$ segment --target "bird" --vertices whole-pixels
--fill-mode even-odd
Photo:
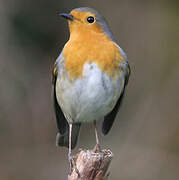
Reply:
[[[94,9],[86,7],[74,8],[68,13],[60,13],[59,15],[68,21],[69,33],[70,34],[69,39],[64,46],[60,54],[54,64],[52,72],[53,98],[54,108],[58,130],[56,138],[56,146],[63,146],[68,148],[68,155],[69,163],[71,166],[72,154],[72,150],[76,145],[81,125],[82,123],[90,122],[94,124],[96,143],[96,149],[100,150],[98,134],[96,125],[96,121],[103,118],[102,127],[102,134],[107,135],[112,126],[122,102],[130,74],[130,67],[124,50],[117,44],[105,19],[99,12]]]

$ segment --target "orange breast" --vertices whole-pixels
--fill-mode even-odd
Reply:
[[[66,44],[63,51],[63,54],[65,58],[65,63],[66,71],[69,73],[70,77],[75,79],[81,77],[82,77],[83,69],[83,65],[87,62],[93,62],[97,64],[101,70],[108,74],[109,76],[113,76],[113,72],[116,71],[120,74],[120,70],[119,63],[123,61],[124,61],[124,59],[121,55],[119,49],[105,34],[101,33],[97,33],[87,32],[85,29],[84,33],[82,28],[79,37],[75,34],[71,34],[69,41]]]

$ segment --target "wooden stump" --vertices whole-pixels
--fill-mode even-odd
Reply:
[[[112,152],[109,150],[103,150],[99,152],[95,152],[92,150],[81,150],[76,156],[75,158],[76,166],[78,173],[75,170],[75,168],[72,172],[71,175],[68,176],[68,180],[107,180],[109,173],[106,173],[110,164],[111,160],[112,160],[113,156]]]

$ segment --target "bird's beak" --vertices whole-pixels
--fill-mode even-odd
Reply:
[[[73,21],[74,19],[74,18],[71,14],[65,13],[61,13],[58,15],[68,20]]]

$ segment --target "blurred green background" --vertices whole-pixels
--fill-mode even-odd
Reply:
[[[90,0],[75,0],[71,1],[65,0],[42,0],[32,1],[22,0],[11,1],[0,0],[0,7],[0,96],[0,179],[5,180],[57,180],[67,179],[67,149],[55,147],[55,138],[57,130],[53,112],[51,93],[51,70],[54,62],[68,38],[67,22],[56,14],[60,12],[67,12],[76,7],[87,6],[95,8],[105,16],[109,23],[115,37],[120,45],[127,53],[132,72],[123,105],[113,127],[108,136],[100,136],[101,143],[103,148],[110,148],[114,154],[114,158],[110,167],[110,180],[179,180],[179,174],[179,5],[178,1],[150,0],[146,1],[136,0]],[[92,124],[85,124],[82,129],[77,148],[74,153],[80,148],[92,148],[95,143],[94,130]],[[101,121],[98,126],[101,130]]]

